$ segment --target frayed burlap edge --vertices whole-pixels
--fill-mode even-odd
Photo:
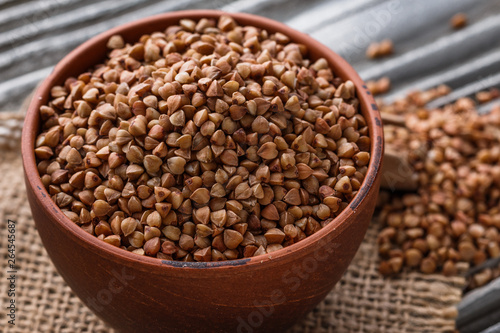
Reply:
[[[0,276],[0,296],[2,307],[0,321],[0,331],[21,333],[32,332],[114,332],[79,301],[54,268],[41,242],[36,230],[26,196],[22,171],[22,163],[18,147],[19,131],[23,125],[13,126],[8,141],[13,141],[12,148],[2,148],[0,160],[0,253],[3,260]],[[460,300],[464,279],[459,277],[445,277],[438,275],[425,275],[418,273],[403,273],[399,277],[390,279],[384,278],[377,272],[378,260],[376,239],[378,228],[377,223],[373,222],[356,256],[342,279],[321,304],[299,323],[291,329],[291,333],[376,332],[410,333],[415,332],[453,332],[455,327],[456,305]],[[7,294],[8,283],[6,279],[7,249],[7,218],[16,221],[16,251],[19,268],[16,289],[16,299],[17,309],[15,327],[8,324],[4,305],[11,301]],[[21,119],[20,115],[2,113],[1,123],[10,119]]]

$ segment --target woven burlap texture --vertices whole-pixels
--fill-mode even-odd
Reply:
[[[21,333],[36,332],[115,332],[85,307],[65,283],[52,264],[37,233],[26,196],[22,168],[22,161],[18,152],[10,152],[3,150],[0,157],[0,253],[3,260],[0,276],[0,293],[1,305],[0,332],[17,332]],[[463,279],[458,277],[447,278],[437,275],[424,275],[416,273],[405,273],[397,278],[385,279],[377,273],[377,248],[376,241],[378,227],[376,223],[372,223],[363,243],[343,278],[321,304],[289,332],[296,333],[300,332],[321,333],[346,332],[449,332],[454,330],[455,305],[461,300],[461,289],[464,283]],[[7,272],[7,219],[16,220],[16,254],[19,267],[16,285],[16,298],[17,309],[15,326],[8,324],[5,309],[10,299],[7,295],[8,283],[6,276]]]

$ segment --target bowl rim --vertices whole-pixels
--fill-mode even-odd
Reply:
[[[327,235],[336,232],[340,232],[351,224],[356,223],[354,216],[358,210],[358,206],[363,204],[380,174],[383,152],[383,135],[381,118],[373,97],[358,74],[343,58],[326,46],[313,38],[286,25],[277,21],[260,16],[244,13],[233,13],[216,10],[185,10],[164,13],[144,18],[121,25],[101,33],[80,45],[63,58],[54,68],[50,75],[37,88],[27,110],[22,135],[22,151],[23,165],[26,183],[45,214],[67,233],[73,235],[85,247],[102,256],[111,256],[125,264],[138,264],[146,269],[154,267],[164,269],[188,269],[209,268],[214,269],[248,267],[272,261],[279,260],[314,246]],[[370,160],[365,178],[358,192],[344,211],[327,225],[314,234],[294,244],[269,254],[260,255],[255,257],[216,262],[186,262],[170,260],[161,260],[157,258],[137,255],[106,243],[87,233],[66,217],[53,201],[41,182],[34,153],[34,143],[39,131],[38,125],[39,119],[38,111],[45,96],[49,95],[50,89],[55,83],[57,74],[62,71],[81,54],[90,50],[97,44],[105,42],[113,35],[138,27],[144,30],[139,34],[153,32],[147,27],[157,25],[164,21],[166,27],[173,21],[178,21],[183,18],[198,20],[202,18],[217,18],[222,15],[229,15],[242,25],[248,24],[274,32],[282,32],[292,40],[306,45],[310,53],[319,54],[327,60],[335,75],[350,80],[354,83],[360,103],[360,109],[366,119],[370,134]]]

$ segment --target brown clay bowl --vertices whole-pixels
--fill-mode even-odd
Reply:
[[[279,31],[308,47],[311,59],[326,58],[335,74],[344,79],[351,79],[356,87],[362,113],[367,120],[371,137],[371,159],[365,181],[353,201],[335,220],[315,234],[300,242],[268,255],[225,262],[199,263],[167,261],[133,254],[98,240],[81,229],[67,218],[52,201],[39,178],[34,155],[34,142],[40,126],[39,107],[47,102],[51,87],[63,83],[66,78],[86,71],[105,59],[107,40],[111,35],[120,34],[128,41],[136,41],[143,34],[164,29],[186,17],[197,20],[204,17],[218,18],[223,12],[204,10],[167,13],[133,22],[105,32],[84,43],[64,58],[37,90],[27,112],[22,139],[22,151],[27,191],[34,219],[44,245],[54,264],[67,283],[87,306],[113,327],[122,332],[273,332],[285,330],[314,308],[330,291],[349,265],[363,238],[373,213],[380,182],[380,170],[383,152],[383,138],[381,120],[372,97],[353,68],[328,48],[310,37],[272,20],[248,14],[230,14],[242,25],[253,25],[274,32]]]

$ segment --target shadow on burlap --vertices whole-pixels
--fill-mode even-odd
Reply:
[[[0,331],[21,333],[36,332],[114,332],[81,303],[54,268],[43,246],[36,230],[26,196],[20,154],[4,146],[0,158],[0,254],[3,261],[0,276],[0,294],[1,304]],[[342,279],[322,303],[320,304],[298,324],[289,333],[308,332],[315,333],[352,332],[392,332],[396,333],[427,332],[454,332],[455,305],[460,301],[464,279],[457,277],[445,277],[438,275],[424,275],[417,273],[405,273],[397,278],[386,279],[379,275],[377,269],[378,261],[376,240],[378,225],[373,221],[356,256]],[[7,295],[8,283],[6,275],[7,253],[7,218],[16,221],[16,262],[19,266],[16,290],[16,299],[17,309],[15,326],[7,324],[5,309],[10,299]],[[20,129],[20,125],[12,126],[8,147],[17,147],[18,133],[13,133]],[[19,115],[0,114],[0,128],[8,118],[19,119]]]

